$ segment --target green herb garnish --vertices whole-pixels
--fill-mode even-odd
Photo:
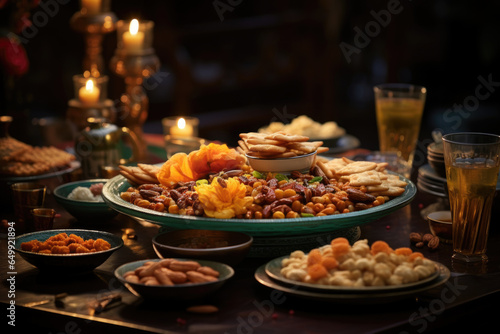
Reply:
[[[253,176],[259,179],[265,179],[265,176],[261,173],[257,171],[254,170],[252,173]]]
[[[320,176],[316,176],[318,177],[315,177],[309,180],[308,183],[310,184],[316,182],[320,182],[322,181],[322,177]]]
[[[289,179],[288,178],[286,175],[280,174],[279,173],[275,175],[275,178],[279,181],[280,181],[284,180],[288,182]]]

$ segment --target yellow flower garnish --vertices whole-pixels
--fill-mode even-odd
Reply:
[[[246,186],[235,179],[230,178],[219,183],[216,177],[215,177],[210,184],[201,184],[194,187],[199,196],[199,200],[201,203],[205,213],[209,217],[225,219],[223,218],[232,218],[240,214],[246,213],[247,209],[253,202],[253,197],[250,196],[246,196]]]

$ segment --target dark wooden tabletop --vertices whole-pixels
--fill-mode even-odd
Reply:
[[[126,262],[156,257],[151,241],[161,226],[141,222],[120,214],[110,221],[98,224],[80,223],[58,206],[50,192],[62,180],[49,181],[48,205],[55,207],[61,215],[55,222],[55,227],[99,229],[122,235],[125,228],[134,228],[137,239],[123,238],[126,244],[90,274],[62,277],[44,274],[17,255],[15,263],[15,286],[8,282],[6,234],[2,234],[0,245],[2,284],[0,288],[0,301],[4,310],[15,300],[15,332],[22,329],[34,330],[38,333],[135,333],[140,332],[173,333],[337,333],[394,332],[420,333],[441,330],[462,330],[471,324],[476,329],[486,328],[496,321],[500,308],[497,301],[500,288],[500,244],[499,209],[494,210],[488,244],[489,261],[485,265],[466,268],[451,262],[452,249],[450,244],[441,244],[437,250],[421,249],[425,256],[446,266],[452,272],[449,280],[439,287],[394,301],[349,304],[344,302],[311,300],[283,293],[261,285],[254,277],[256,269],[271,259],[265,258],[248,258],[234,267],[235,275],[219,291],[203,300],[180,302],[165,300],[160,303],[146,302],[129,292],[113,275],[114,269]],[[411,204],[377,220],[361,226],[361,239],[368,239],[369,243],[379,240],[386,240],[393,248],[406,246],[414,248],[409,239],[410,232],[429,232],[425,213],[446,207],[446,200],[419,191]],[[113,307],[93,316],[89,314],[87,305],[98,298],[116,292],[121,295],[122,301]],[[187,312],[185,308],[195,304],[209,304],[218,307],[219,312],[211,314],[196,314]],[[52,300],[59,293],[67,293],[63,305],[57,305]],[[28,307],[22,305],[46,299],[52,301],[46,304]],[[4,316],[2,322],[8,324],[9,318]],[[13,288],[16,296],[8,296]]]

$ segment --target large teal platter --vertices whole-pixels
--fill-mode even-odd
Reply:
[[[391,213],[409,204],[416,195],[417,188],[411,181],[400,175],[400,179],[406,181],[407,185],[403,194],[381,205],[364,210],[328,216],[295,218],[291,219],[218,219],[206,217],[184,216],[158,212],[148,209],[139,207],[121,199],[120,193],[126,191],[131,185],[124,176],[118,175],[111,179],[104,185],[102,196],[107,204],[116,211],[134,218],[174,229],[206,229],[236,231],[245,233],[255,236],[269,236],[300,235],[336,231],[359,226],[374,221]]]

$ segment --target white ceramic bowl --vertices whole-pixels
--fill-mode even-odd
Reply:
[[[304,173],[309,171],[315,159],[316,151],[311,153],[294,157],[284,158],[271,158],[267,159],[254,157],[247,155],[248,162],[251,167],[255,170],[260,172],[283,173],[283,174],[290,173],[294,171],[298,171]]]

